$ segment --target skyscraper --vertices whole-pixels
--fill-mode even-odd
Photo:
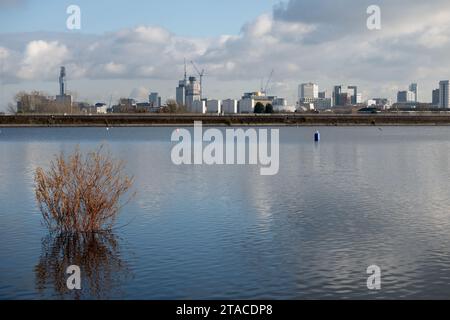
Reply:
[[[193,111],[194,103],[196,101],[201,101],[201,86],[199,82],[197,81],[196,77],[189,77],[185,90],[186,95],[185,100],[185,104],[188,111],[191,112]]]
[[[357,86],[348,86],[348,90],[350,91],[351,100],[351,104],[355,105],[362,99],[362,95],[358,101],[358,91]]]
[[[358,90],[357,86],[349,86],[339,85],[334,87],[333,94],[333,100],[334,106],[346,106],[350,104],[354,105],[358,103]]]
[[[449,107],[450,95],[449,86],[449,80],[444,80],[446,81],[440,81],[439,96],[440,97],[439,102],[439,108],[443,108],[448,109]]]
[[[411,83],[409,87],[409,91],[413,92],[414,94],[414,100],[412,101],[417,102],[418,102],[418,87],[417,83]]]
[[[397,103],[411,103],[415,102],[415,96],[414,92],[410,91],[399,91],[397,94]]]
[[[317,84],[311,83],[304,83],[299,86],[299,95],[300,101],[301,101],[305,99],[317,99],[319,95],[319,87]]]
[[[439,106],[440,96],[440,90],[438,89],[436,89],[432,91],[432,105],[435,106]]]
[[[180,82],[179,80],[179,85],[176,89],[176,101],[178,106],[185,106],[186,104],[186,85],[187,80],[181,80]]]
[[[158,93],[154,92],[149,95],[149,102],[151,106],[152,107],[156,108],[160,108],[161,106],[161,98]]]

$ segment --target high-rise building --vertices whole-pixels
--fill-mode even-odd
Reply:
[[[300,101],[304,100],[305,99],[317,99],[319,96],[319,87],[317,84],[311,83],[304,83],[299,86],[299,95]]]
[[[440,92],[439,88],[432,91],[432,105],[435,106],[439,106],[440,96]]]
[[[186,102],[185,104],[188,111],[192,112],[193,110],[194,101],[201,101],[201,88],[200,84],[197,80],[196,77],[189,77],[186,87],[186,96],[185,100]],[[198,104],[197,107],[199,106]]]
[[[187,80],[181,80],[180,82],[179,80],[179,85],[176,89],[176,101],[178,106],[185,106],[186,104],[186,84]]]
[[[149,102],[151,107],[156,108],[160,108],[161,106],[161,98],[158,93],[154,92],[149,95]]]
[[[59,82],[60,90],[60,94],[56,96],[56,102],[61,106],[68,107],[72,107],[72,96],[66,94],[66,70],[64,66],[62,66],[60,70]]]
[[[358,103],[358,90],[357,86],[349,86],[339,85],[334,87],[333,94],[333,102],[334,106],[346,106],[352,104],[354,105]]]
[[[358,90],[357,86],[348,86],[348,89],[347,89],[351,97],[351,104],[355,105],[356,104],[361,103],[361,101],[358,101],[358,97],[359,95],[359,100],[362,100],[362,95],[360,95],[358,94]]]
[[[440,81],[439,96],[439,108],[443,108],[448,109],[449,107],[450,95],[449,86],[449,80],[444,80],[446,81]]]
[[[411,103],[416,102],[415,99],[416,96],[414,92],[408,90],[406,91],[399,91],[397,94],[397,103]]]
[[[409,91],[413,92],[415,96],[414,98],[414,102],[418,102],[418,87],[417,83],[411,83],[409,87]]]

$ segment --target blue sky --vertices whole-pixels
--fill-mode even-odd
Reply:
[[[2,0],[9,4],[0,9],[0,32],[20,32],[43,31],[66,32],[65,23],[67,18],[66,9],[70,4],[76,4],[81,8],[82,16],[82,32],[99,34],[125,28],[130,28],[139,25],[157,25],[165,28],[179,35],[186,36],[215,36],[225,34],[237,34],[245,23],[263,13],[271,12],[273,5],[279,2],[279,0],[229,0],[225,1],[209,0],[192,0],[188,1],[176,0],[166,0],[162,1],[150,0],[61,0]]]

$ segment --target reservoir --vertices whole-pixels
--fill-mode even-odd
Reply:
[[[450,127],[363,127],[279,128],[279,172],[272,176],[262,176],[257,165],[174,165],[171,160],[171,135],[175,128],[17,128],[0,128],[0,299],[92,299],[101,298],[124,299],[370,299],[391,298],[408,299],[449,298],[450,291]],[[127,173],[136,177],[133,189],[137,194],[122,210],[112,233],[104,235],[80,235],[68,239],[49,234],[44,227],[34,194],[34,173],[37,167],[47,168],[55,155],[62,151],[69,154],[78,144],[83,152],[94,149],[101,144],[105,144],[115,158],[125,160]],[[65,289],[65,268],[75,262],[81,263],[82,291],[76,292]],[[381,268],[381,290],[368,290],[366,269],[373,264]],[[320,144],[314,142],[314,132],[320,128]]]

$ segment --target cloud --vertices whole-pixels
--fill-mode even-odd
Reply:
[[[36,41],[33,41],[28,44],[25,51],[23,59],[17,73],[18,78],[27,80],[39,78],[45,79],[49,79],[57,73],[58,66],[62,65],[69,54],[67,47],[56,42],[48,42],[40,40]]]
[[[330,91],[333,84],[348,83],[359,85],[367,98],[374,96],[395,97],[395,90],[417,80],[423,89],[429,91],[442,79],[450,78],[450,3],[446,0],[436,0],[431,3],[416,0],[378,1],[382,16],[382,30],[372,32],[366,28],[367,8],[374,1],[362,0],[291,0],[275,7],[274,11],[260,16],[242,26],[239,34],[205,38],[179,36],[159,26],[139,26],[135,28],[119,30],[101,35],[57,33],[0,34],[0,53],[4,51],[6,81],[54,79],[60,64],[65,64],[71,79],[141,79],[168,80],[174,88],[177,80],[183,75],[183,60],[194,61],[207,72],[206,81],[221,84],[239,82],[230,94],[237,98],[242,91],[257,90],[262,78],[267,78],[273,68],[275,73],[271,88],[274,94],[295,96],[299,82],[318,81],[322,89]],[[194,70],[189,65],[189,72],[195,74]],[[246,83],[247,87],[242,87],[242,82]]]

